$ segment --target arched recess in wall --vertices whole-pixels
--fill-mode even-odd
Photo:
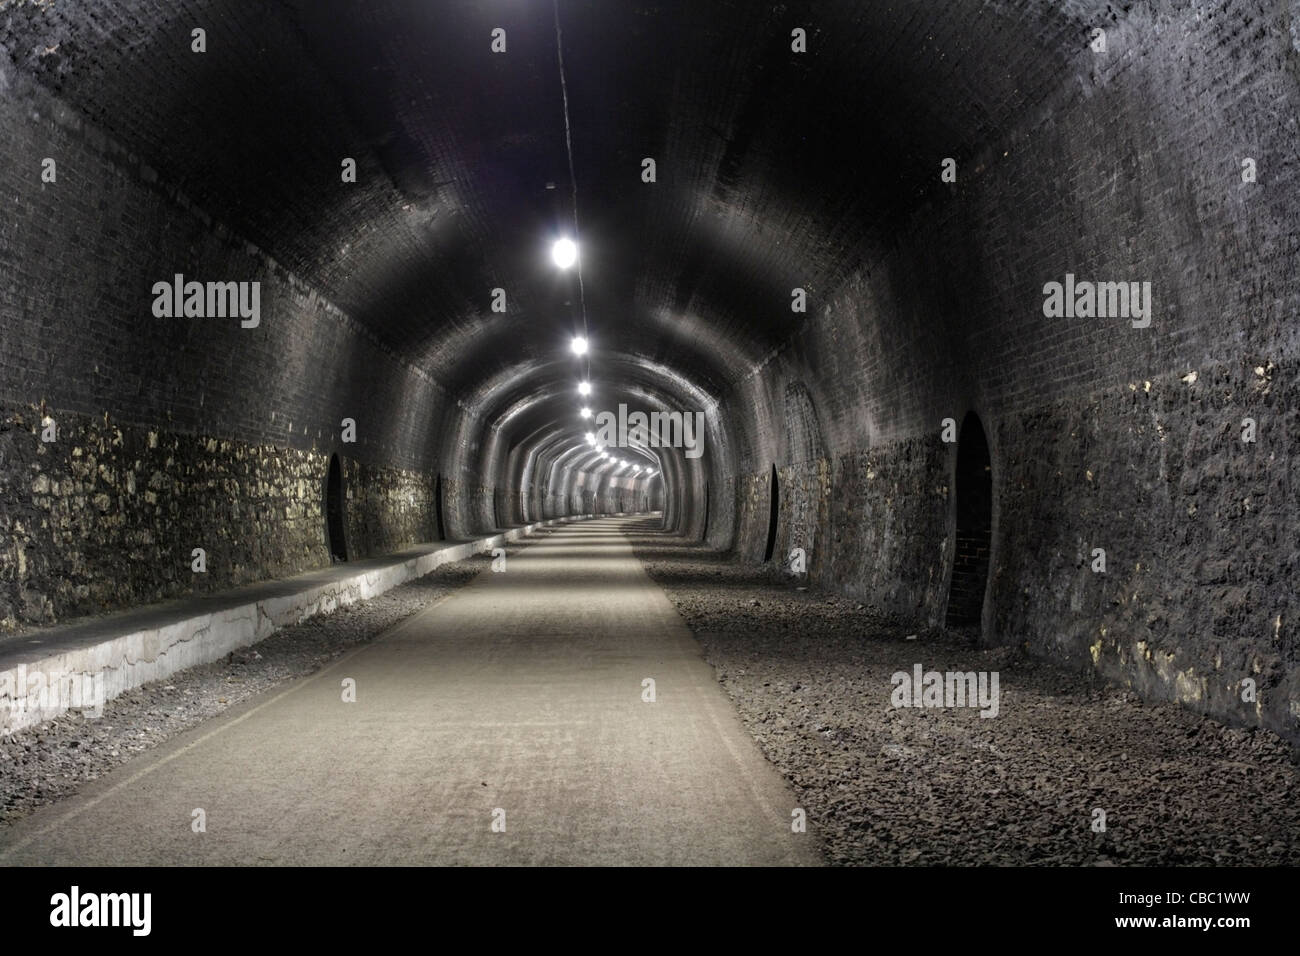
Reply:
[[[701,540],[707,540],[710,514],[710,488],[709,483],[706,479],[704,491],[704,505],[703,528],[701,536]]]
[[[329,461],[326,484],[325,503],[327,540],[332,561],[347,561],[345,502],[344,485],[341,464],[338,454],[333,452]]]
[[[827,457],[821,429],[812,395],[802,382],[789,382],[786,387],[784,397],[784,417],[788,467],[786,484],[782,506],[786,523],[785,547],[804,549],[809,561],[808,568],[819,565],[818,535],[829,525],[829,490],[822,464]]]
[[[784,407],[790,463],[797,464],[824,458],[825,450],[820,427],[814,404],[806,386],[799,382],[790,382],[785,389]]]
[[[435,506],[436,530],[439,542],[447,540],[446,533],[444,515],[444,497],[443,478],[440,472],[436,477],[435,492]]]
[[[769,525],[764,556],[764,562],[772,560],[775,547],[779,517],[779,481],[776,467],[773,462],[770,475],[770,504]]]
[[[954,558],[946,620],[949,627],[979,626],[981,620],[990,564],[993,496],[990,452],[985,432],[975,412],[967,412],[960,429],[955,477],[955,527]]]

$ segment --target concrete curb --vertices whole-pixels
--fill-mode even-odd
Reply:
[[[539,529],[598,517],[584,514],[537,522],[484,538],[407,553],[411,556],[330,580],[305,582],[295,591],[292,578],[278,583],[277,592],[197,614],[179,601],[174,609],[146,609],[50,629],[56,636],[43,640],[41,631],[0,644],[0,735],[43,723],[74,708],[93,718],[101,715],[103,703],[131,689],[214,660],[264,639],[279,629],[377,595],[426,574],[445,563],[458,561],[526,537]],[[321,577],[321,572],[310,572],[302,577]]]

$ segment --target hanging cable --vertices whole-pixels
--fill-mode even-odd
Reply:
[[[574,241],[578,246],[578,257],[575,265],[579,288],[580,308],[580,315],[584,337],[590,341],[585,304],[585,292],[582,275],[582,245],[580,240],[576,175],[573,152],[567,88],[562,51],[562,35],[559,16],[559,0],[553,0],[553,5],[559,72],[563,106],[566,151],[570,175],[574,230]],[[590,381],[590,351],[585,356],[586,380]]]

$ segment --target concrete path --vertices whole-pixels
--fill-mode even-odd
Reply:
[[[0,864],[341,864],[680,864],[794,865],[820,863],[813,835],[790,832],[795,799],[744,729],[690,633],[660,588],[650,582],[620,530],[632,519],[602,519],[544,532],[509,560],[505,573],[489,573],[312,676],[252,700],[125,765],[63,803],[41,810],[0,834]],[[356,703],[343,702],[344,679],[355,680]],[[205,811],[207,832],[193,833],[194,810]],[[655,702],[642,701],[646,678],[654,680]]]

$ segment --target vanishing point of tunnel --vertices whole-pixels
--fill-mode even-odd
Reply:
[[[1300,4],[1293,0],[763,2],[598,0],[0,0],[0,862],[8,867],[465,865],[1259,867],[1300,863]]]

